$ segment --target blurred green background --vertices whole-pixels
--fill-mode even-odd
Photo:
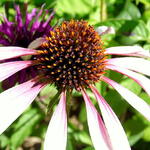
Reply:
[[[81,20],[81,19],[86,20],[96,28],[103,25],[114,27],[115,31],[115,34],[109,34],[102,36],[105,47],[125,45],[139,45],[148,50],[150,50],[150,0],[31,0],[23,1],[25,0],[12,1],[0,0],[0,12],[4,13],[4,6],[9,9],[9,19],[11,20],[15,12],[13,9],[14,3],[21,5],[23,7],[24,2],[28,2],[29,10],[31,10],[36,7],[39,8],[44,4],[46,9],[55,10],[56,14],[52,23],[53,26],[60,23],[64,20],[76,19]],[[0,150],[38,150],[42,149],[45,134],[49,121],[50,115],[47,115],[47,106],[49,102],[52,102],[57,91],[54,86],[47,86],[40,94],[36,100],[28,110],[22,114],[22,116],[15,121],[0,137]],[[150,123],[139,114],[139,113],[129,106],[117,92],[103,83],[97,83],[96,86],[111,106],[119,118],[125,130],[133,150],[150,150]],[[73,91],[73,96],[68,102],[68,107],[70,107],[69,117],[68,138],[67,150],[94,150],[89,134],[87,124],[85,107],[80,93]],[[150,104],[150,98],[134,81],[114,72],[108,72],[107,75],[112,79],[118,82],[132,91]],[[97,106],[96,102],[92,94],[89,90],[88,92],[96,106]],[[3,91],[2,87],[0,90]]]

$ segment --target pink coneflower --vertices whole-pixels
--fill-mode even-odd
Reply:
[[[67,132],[66,96],[67,91],[71,92],[74,88],[82,93],[85,102],[87,113],[87,119],[90,133],[93,144],[96,150],[130,150],[130,147],[124,131],[117,117],[111,108],[95,87],[94,84],[99,81],[103,81],[107,83],[117,90],[121,94],[123,98],[149,120],[150,120],[150,107],[143,100],[133,93],[116,82],[108,78],[104,75],[107,70],[113,70],[121,73],[131,78],[140,85],[141,85],[146,92],[150,95],[150,80],[137,72],[148,75],[150,75],[150,62],[147,60],[139,57],[150,57],[149,52],[145,51],[141,47],[135,46],[114,47],[104,50],[102,42],[100,37],[93,27],[84,21],[76,21],[72,20],[67,22],[63,22],[61,26],[57,27],[49,33],[40,47],[40,50],[36,50],[17,47],[0,47],[0,60],[3,60],[28,55],[33,55],[35,60],[9,62],[0,64],[0,72],[1,70],[0,79],[1,81],[7,78],[18,71],[19,71],[30,66],[38,70],[37,75],[35,78],[9,89],[0,94],[0,133],[4,132],[9,125],[30,105],[40,91],[48,84],[55,84],[57,88],[61,93],[60,101],[53,115],[49,124],[45,140],[44,147],[45,150],[66,150]],[[86,92],[87,87],[91,89],[97,100],[100,108],[103,120],[95,108]],[[107,55],[112,55],[133,56],[131,57],[125,57],[108,59]]]
[[[16,14],[13,19],[13,21],[9,21],[3,14],[0,26],[0,44],[3,46],[15,46],[27,48],[32,41],[38,38],[43,37],[48,35],[48,31],[52,30],[52,28],[50,25],[50,23],[54,15],[54,13],[50,13],[50,11],[46,9],[42,8],[45,6],[43,5],[39,10],[35,8],[30,12],[28,12],[28,5],[26,4],[24,4],[25,12],[25,17],[21,11],[19,5],[15,5]],[[29,67],[30,68],[24,69],[22,70],[10,77],[4,81],[3,80],[3,85],[2,85],[4,89],[7,89],[14,86],[16,83],[17,82],[22,83],[34,77],[35,77],[36,74],[35,73],[36,71]],[[12,60],[12,59],[6,61],[4,62],[12,61],[16,61],[23,60],[23,58],[19,57]],[[46,21],[45,18],[48,14],[49,16],[49,17]]]

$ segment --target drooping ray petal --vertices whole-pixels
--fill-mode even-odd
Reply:
[[[95,150],[101,150],[99,149],[106,150],[114,150],[111,147],[110,140],[108,136],[108,134],[103,122],[100,116],[91,102],[90,99],[84,90],[81,91],[86,105],[87,116],[89,129],[92,141],[95,148]]]
[[[0,60],[9,59],[9,58],[13,58],[21,56],[30,55],[36,55],[37,51],[35,50],[28,49],[19,47],[11,47],[7,46],[9,47],[0,47]]]
[[[15,73],[25,68],[26,68],[32,64],[32,61],[16,61],[12,62],[9,62],[0,64],[0,81],[2,81],[7,78],[14,74]]]
[[[129,57],[125,57],[123,58],[116,58],[108,59],[107,62],[109,64],[117,66],[128,69],[133,70],[137,72],[139,72],[143,74],[148,75],[150,76],[150,68],[149,70],[150,66],[150,61],[140,58]]]
[[[138,46],[118,46],[116,47],[111,47],[106,49],[106,54],[117,55],[132,56],[146,57],[150,57],[150,52],[148,50],[144,50],[142,47]]]
[[[99,35],[108,34],[115,34],[115,29],[113,27],[105,26],[98,26],[100,27],[96,28],[96,32],[97,31]]]
[[[121,67],[111,65],[107,65],[107,68],[113,70],[114,70],[125,75],[126,75],[134,80],[140,85],[141,85],[146,92],[150,95],[150,79],[149,79],[146,77],[137,73]]]
[[[0,134],[4,132],[9,126],[12,122],[14,122],[23,112],[32,102],[35,98],[39,92],[44,86],[42,85],[38,85],[34,86],[35,82],[31,81],[27,81],[29,82],[26,82],[17,86],[7,90],[0,94]]]
[[[100,109],[102,113],[103,118],[108,132],[109,136],[111,140],[111,145],[112,143],[113,150],[131,150],[129,143],[123,128],[120,122],[115,114],[111,108],[104,99],[99,93],[95,87],[91,86],[91,88],[98,102]],[[118,146],[119,145],[121,146]]]
[[[44,150],[64,150],[66,149],[67,137],[67,122],[66,105],[66,93],[64,90],[61,95],[61,98],[59,103],[50,121],[46,135],[44,145]]]
[[[137,110],[150,121],[150,107],[147,103],[143,102],[145,101],[143,100],[132,92],[122,86],[114,81],[108,78],[103,76],[104,77],[101,77],[102,80],[110,85],[117,90],[120,95],[131,105]]]
[[[28,47],[30,49],[35,49],[39,47],[45,40],[46,39],[41,37],[39,38],[38,38],[31,42]]]

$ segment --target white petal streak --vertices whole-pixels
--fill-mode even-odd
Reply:
[[[150,66],[150,61],[140,58],[130,57],[125,57],[123,58],[116,58],[108,59],[107,62],[108,64],[117,66],[128,69],[138,72],[139,72],[146,75],[150,76],[150,68],[149,70]]]
[[[0,81],[2,81],[7,78],[19,71],[25,68],[26,68],[32,64],[32,61],[15,61],[13,62],[9,62],[0,64]]]
[[[107,131],[102,120],[100,116],[91,102],[90,99],[84,90],[82,90],[82,94],[86,105],[87,116],[89,129],[91,137],[95,150],[101,150],[99,149],[106,150],[112,150],[110,143],[110,139],[109,139]]]
[[[35,55],[38,53],[36,52],[38,51],[29,49],[25,48],[17,47],[12,47],[6,46],[8,47],[0,47],[0,60],[9,59],[9,58],[13,58],[21,56],[30,55]]]
[[[60,101],[50,121],[46,135],[44,145],[44,150],[64,150],[66,149],[67,137],[67,122],[66,105],[66,92],[62,92]]]
[[[37,95],[43,86],[41,85],[32,86],[36,83],[34,82],[29,81],[27,82],[26,82],[17,86],[7,90],[4,92],[0,94],[0,134],[4,132],[9,126],[12,123],[21,115],[26,108],[30,105]]]
[[[116,71],[125,75],[126,75],[131,78],[135,81],[140,85],[141,85],[146,92],[150,95],[150,79],[149,79],[146,77],[135,72],[131,71],[127,69],[116,66],[111,65],[107,65],[107,69],[110,69]]]
[[[102,80],[110,85],[117,90],[120,95],[133,107],[137,110],[150,121],[150,106],[148,104],[143,101],[145,100],[143,100],[132,92],[122,86],[114,81],[109,79],[109,78],[102,76],[104,77],[101,77]]]
[[[104,99],[99,93],[96,88],[91,86],[91,88],[97,100],[102,113],[103,118],[107,129],[108,131],[109,136],[111,140],[111,145],[112,143],[113,150],[131,150],[129,143],[123,128],[119,120],[111,108]],[[121,146],[118,146],[119,145]]]
[[[146,57],[150,57],[150,52],[148,50],[144,50],[142,47],[138,46],[118,46],[116,47],[111,47],[106,49],[106,54],[117,55],[131,56]]]

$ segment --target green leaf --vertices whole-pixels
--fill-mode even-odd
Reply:
[[[129,141],[130,145],[132,146],[136,143],[142,138],[144,133],[143,132],[145,131],[142,131],[136,134],[137,135],[130,136]]]
[[[40,1],[42,0],[33,0],[35,1],[31,1],[36,5],[39,6],[43,4],[44,2],[45,4],[45,0]]]
[[[134,93],[138,95],[139,93],[140,95],[141,89],[142,89],[140,85],[137,84],[134,80],[127,78],[128,79],[124,79],[124,80],[120,82],[120,84]]]
[[[144,139],[146,141],[150,142],[150,126],[148,127],[144,130],[143,140]]]
[[[88,132],[82,131],[78,132],[75,132],[74,135],[75,139],[79,142],[89,145],[93,145],[92,144],[90,137],[87,133]]]
[[[149,35],[149,31],[145,23],[141,20],[141,22],[140,20],[137,26],[136,26],[132,32],[133,36],[131,36],[139,40],[147,40],[147,38]]]
[[[46,7],[47,5],[49,9],[50,8],[55,7],[55,6],[57,2],[56,0],[45,0],[46,2]]]
[[[148,21],[149,21],[150,15],[150,10],[148,9],[146,9],[143,14],[143,20]]]
[[[115,81],[118,82],[120,82],[123,76],[123,75],[119,73],[114,71],[110,71],[109,74],[109,78],[110,78]]]
[[[53,99],[53,97],[57,94],[57,90],[54,86],[54,85],[49,86],[51,85],[47,85],[40,93],[39,99],[40,98],[42,100],[44,99],[44,101],[38,101],[40,102],[38,103],[45,102],[43,103],[48,105],[51,99]]]
[[[9,142],[9,138],[3,134],[1,135],[0,136],[0,149],[3,148],[7,146]]]
[[[91,11],[91,14],[90,12],[88,22],[91,24],[95,24],[99,22],[100,20],[100,8],[95,6],[94,8],[93,6],[93,11]],[[98,2],[98,1],[97,0],[97,2]]]
[[[97,90],[100,92],[102,96],[106,95],[107,91],[108,90],[106,90],[108,86],[107,83],[100,81],[101,82],[97,82],[96,85]],[[93,94],[93,99],[95,99],[95,96]]]
[[[109,47],[114,46],[118,43],[115,41],[114,42],[115,34],[105,34],[101,37],[102,39],[102,40],[104,43],[104,47]]]
[[[68,134],[67,141],[67,150],[75,150],[73,144],[70,134]]]
[[[87,120],[86,115],[86,111],[85,104],[83,102],[81,105],[82,110],[81,108],[79,115],[79,120],[82,122],[86,122],[87,121],[86,118]]]
[[[48,94],[51,98],[52,97],[57,93],[57,91],[53,85],[49,86],[51,85],[47,85],[40,93],[40,96],[44,96]]]
[[[114,111],[117,115],[118,116],[120,116],[124,114],[125,113],[128,106],[126,102],[124,101],[123,100],[121,96],[114,90],[110,89],[111,90],[107,91],[107,93],[105,97],[105,98]]]
[[[145,102],[147,102],[150,106],[150,97],[147,93],[143,92],[139,95]]]
[[[138,3],[142,3],[147,6],[150,6],[150,0],[136,0],[137,5]]]
[[[126,20],[124,19],[116,19],[118,20],[114,19],[111,19],[109,20],[95,24],[97,25],[94,26],[98,27],[102,25],[109,26],[110,27],[114,27],[117,32],[126,22]]]
[[[137,5],[135,5],[128,0],[127,0],[125,5],[123,9],[117,17],[117,18],[121,19],[119,18],[125,19],[129,19],[129,20],[133,19],[137,19],[141,17],[141,13],[140,12],[136,6]]]
[[[43,115],[40,113],[38,109],[33,108],[28,110],[19,118],[19,119],[14,126],[14,131],[11,137],[10,138],[10,144],[11,148],[15,149],[22,144],[25,138],[31,134],[36,126],[37,123],[41,121]]]
[[[124,124],[124,126],[126,130],[127,134],[129,137],[130,144],[133,145],[142,138],[144,131],[143,133],[144,129],[148,126],[143,122],[142,121],[139,117],[135,116],[134,115],[131,119],[127,120]]]
[[[149,50],[150,52],[150,44],[146,44],[144,46],[143,44],[143,48],[146,50]]]
[[[67,17],[67,15],[70,19],[71,15],[73,17],[77,16],[79,17],[89,15],[89,12],[92,11],[93,5],[94,5],[94,1],[92,0],[93,1],[85,0],[79,0],[81,1],[75,0],[57,0],[57,5],[56,3],[55,9],[57,10],[56,12],[59,16],[63,16]]]
[[[134,44],[139,41],[149,41],[149,39],[150,33],[148,29],[148,25],[145,24],[144,21],[140,20],[127,20],[121,19],[123,20],[118,20],[112,19],[114,20],[109,20],[95,25],[98,26],[105,25],[107,26],[114,27],[116,31],[116,39],[112,39],[120,43],[121,44],[130,45]]]
[[[94,150],[94,148],[92,147],[88,147],[83,149],[81,150]]]
[[[129,45],[133,44],[139,41],[149,41],[149,39],[147,37],[149,36],[149,32],[146,24],[141,20],[137,20],[135,21],[126,21],[124,25],[118,30],[118,33],[123,33],[123,35],[120,35],[118,38],[118,39],[120,42],[120,43],[124,44]]]

